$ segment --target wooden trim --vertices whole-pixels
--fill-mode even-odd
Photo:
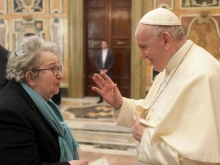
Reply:
[[[84,29],[83,28],[83,13],[84,9],[83,6],[83,1],[81,0],[69,0],[69,26],[68,24],[69,32],[69,39],[68,37],[69,43],[69,78],[68,93],[68,97],[79,98],[83,97],[83,92],[84,86],[83,86],[84,64],[84,59],[83,42],[84,38],[83,33]]]
[[[136,40],[134,35],[135,33],[136,27],[139,21],[146,12],[146,4],[145,0],[140,0],[138,1],[132,0],[132,25],[131,52],[131,98],[137,99],[144,98],[146,95],[146,61],[140,58],[140,54],[139,49],[136,44]]]

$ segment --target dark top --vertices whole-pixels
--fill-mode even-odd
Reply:
[[[5,71],[6,71],[6,67],[8,59],[9,51],[5,49],[5,48],[0,45],[0,90],[7,84],[7,80],[5,76],[6,76]]]
[[[102,50],[98,52],[97,56],[97,60],[96,62],[98,70],[105,69],[107,69],[108,70],[107,75],[111,77],[112,75],[112,70],[114,62],[114,55],[112,51],[108,49],[108,50],[104,66],[103,67],[102,58]]]
[[[0,165],[70,165],[66,162],[59,163],[60,155],[60,150],[58,142],[58,138],[56,134],[43,117],[34,103],[26,92],[23,88],[18,82],[10,81],[0,92]]]

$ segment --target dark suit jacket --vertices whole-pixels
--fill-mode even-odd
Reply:
[[[5,72],[6,70],[6,66],[8,59],[9,51],[5,49],[5,48],[0,45],[0,90],[7,84],[7,80],[5,76],[6,76]]]
[[[68,162],[59,163],[60,154],[60,150],[58,142],[58,138],[56,134],[53,130],[48,124],[42,116],[39,111],[35,104],[26,92],[18,82],[10,81],[0,92],[0,157],[0,165],[69,165]]]
[[[107,55],[105,63],[105,64],[103,67],[102,60],[102,50],[98,52],[97,57],[97,62],[96,60],[98,70],[105,69],[107,69],[108,70],[107,75],[109,75],[111,78],[112,74],[112,69],[114,62],[114,55],[112,51],[108,49]]]

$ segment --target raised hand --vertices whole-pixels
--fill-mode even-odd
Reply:
[[[99,87],[92,87],[92,90],[98,93],[102,96],[105,101],[117,110],[121,107],[123,101],[122,96],[120,92],[117,87],[117,83],[116,85],[104,72],[99,73],[101,74],[94,74],[93,79],[93,80],[97,85]]]

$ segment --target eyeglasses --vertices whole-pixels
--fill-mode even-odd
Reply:
[[[62,65],[58,65],[60,66],[56,66],[49,68],[36,69],[33,71],[39,71],[48,70],[52,70],[53,75],[56,76],[59,74],[60,71],[62,74]]]

